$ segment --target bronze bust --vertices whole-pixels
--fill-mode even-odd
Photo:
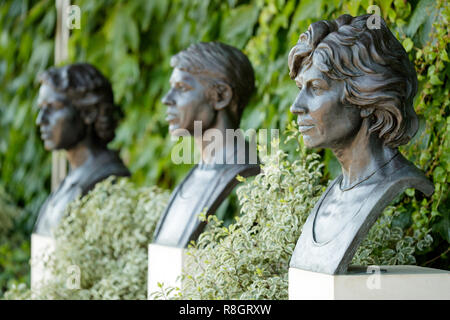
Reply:
[[[58,224],[68,204],[79,196],[84,195],[98,183],[110,176],[129,176],[130,174],[116,152],[108,149],[107,144],[115,137],[115,129],[120,116],[120,110],[114,103],[113,92],[110,82],[92,65],[85,63],[79,63],[56,68],[51,68],[39,76],[41,85],[38,98],[38,105],[40,109],[36,123],[40,128],[41,136],[46,150],[65,150],[70,167],[69,173],[61,183],[56,191],[52,193],[40,209],[34,232],[44,236],[52,236],[52,231]]]
[[[344,15],[333,21],[320,21],[312,24],[290,51],[288,61],[291,77],[296,83],[300,91],[290,111],[298,117],[298,124],[305,146],[312,148],[330,148],[342,166],[342,174],[332,182],[316,204],[306,221],[290,262],[290,267],[329,274],[344,274],[358,246],[385,207],[398,195],[408,188],[416,188],[427,196],[433,193],[434,187],[421,171],[400,154],[398,147],[409,142],[418,129],[418,120],[413,107],[413,99],[417,91],[417,76],[405,50],[388,28],[382,19],[380,28],[371,30],[367,26],[368,15],[355,17]]]
[[[226,131],[239,129],[241,114],[254,90],[254,72],[248,58],[236,48],[217,42],[195,44],[173,56],[170,64],[174,68],[170,80],[171,88],[162,100],[167,106],[167,120],[169,124],[169,131],[172,136],[194,136],[194,141],[201,151],[201,162],[194,167],[172,194],[168,205],[155,230],[154,243],[164,245],[183,248],[187,246],[191,240],[195,240],[206,225],[198,219],[198,215],[207,207],[207,214],[213,214],[238,183],[236,175],[247,177],[259,174],[259,164],[250,160],[248,143],[236,144],[234,139],[225,139],[224,143],[217,138],[205,142],[205,136],[214,131],[219,133],[222,138],[226,136]],[[212,144],[219,148],[217,153],[208,153]],[[197,135],[195,127],[196,123],[201,125],[201,131]]]

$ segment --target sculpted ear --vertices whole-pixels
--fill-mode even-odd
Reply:
[[[222,84],[218,84],[215,88],[216,90],[215,99],[214,104],[215,102],[215,108],[217,111],[226,108],[231,102],[233,93],[232,89],[229,85],[225,83],[220,83]]]
[[[82,116],[83,116],[84,123],[87,125],[91,125],[92,124],[96,121],[98,114],[98,110],[93,108],[92,109],[84,111],[83,112]]]

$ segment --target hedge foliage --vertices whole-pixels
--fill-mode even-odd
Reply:
[[[55,276],[42,284],[38,290],[32,291],[28,289],[25,283],[13,287],[5,295],[6,299],[103,299],[107,300],[124,299],[147,299],[147,257],[148,245],[151,241],[156,224],[168,201],[168,192],[155,187],[138,187],[127,178],[119,178],[115,183],[112,177],[96,185],[88,195],[71,203],[55,233],[55,250],[52,255],[41,257],[46,263],[46,268]],[[76,278],[79,274],[79,284]]]

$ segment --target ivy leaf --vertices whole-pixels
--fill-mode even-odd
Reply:
[[[402,44],[405,49],[406,52],[410,52],[412,49],[414,45],[413,41],[409,38],[405,38],[407,39],[403,40]]]
[[[393,0],[379,0],[380,4],[383,17],[386,18],[388,14],[392,4]]]
[[[259,8],[254,5],[243,5],[231,10],[228,14],[223,20],[221,26],[221,34],[223,38],[227,40],[227,42],[232,43],[239,48],[243,47],[248,40],[252,33],[253,27],[257,21],[258,16],[259,12]]]
[[[433,225],[433,231],[437,232],[438,233],[449,243],[450,243],[450,212],[446,211],[441,218],[437,223]]]
[[[442,50],[440,54],[440,59],[442,59],[444,61],[448,62],[449,60],[448,55],[446,50]]]
[[[411,226],[413,222],[411,216],[411,212],[408,212],[406,211],[399,214],[399,215],[393,218],[391,225],[392,228],[399,228],[403,230]]]
[[[434,74],[430,76],[430,78],[429,82],[433,85],[441,85],[443,84],[442,80],[440,80],[439,76],[436,74]]]
[[[405,32],[409,37],[414,36],[421,25],[423,25],[430,16],[430,10],[433,10],[435,0],[420,0],[416,7],[410,20],[408,26],[405,31]]]
[[[433,172],[433,180],[436,182],[434,183],[438,182],[441,183],[445,183],[446,177],[446,173],[444,169],[441,167],[439,166],[435,168]]]

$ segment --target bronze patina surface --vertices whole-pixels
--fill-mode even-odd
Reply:
[[[36,123],[40,127],[41,136],[46,150],[65,150],[71,170],[59,186],[49,197],[40,209],[34,232],[41,235],[52,236],[52,231],[59,223],[68,204],[79,196],[83,196],[99,182],[111,176],[129,176],[130,174],[116,152],[108,149],[107,144],[115,137],[115,129],[120,115],[119,108],[114,105],[113,93],[110,82],[92,65],[84,63],[79,63],[56,68],[52,68],[40,75],[41,86],[39,91],[38,104],[40,109]]]
[[[236,175],[247,177],[259,174],[259,165],[256,160],[252,163],[248,143],[236,143],[234,139],[225,139],[227,130],[238,130],[242,112],[254,90],[254,71],[247,57],[236,48],[218,42],[197,43],[172,57],[171,64],[174,69],[170,79],[171,88],[162,100],[167,107],[167,120],[169,124],[169,131],[172,136],[193,136],[196,144],[201,152],[201,163],[196,165],[173,192],[167,208],[160,220],[155,231],[154,243],[168,246],[185,247],[201,233],[205,225],[197,216],[206,208],[208,214],[213,214],[238,183]],[[224,139],[210,139],[204,138],[213,132]],[[201,131],[196,135],[195,123],[201,124]],[[213,147],[217,152],[210,152]]]
[[[330,274],[344,274],[358,247],[385,207],[398,195],[408,188],[415,188],[428,196],[433,193],[434,187],[421,171],[400,154],[398,147],[409,142],[418,129],[418,120],[413,107],[413,99],[417,91],[417,78],[415,70],[402,46],[381,19],[380,29],[369,29],[367,23],[368,15],[355,17],[344,15],[333,21],[320,21],[312,24],[307,31],[301,35],[297,44],[291,49],[288,61],[291,77],[300,89],[290,111],[298,116],[298,125],[306,147],[331,149],[341,164],[342,174],[331,183],[310,214],[303,228],[290,263],[291,267]]]

